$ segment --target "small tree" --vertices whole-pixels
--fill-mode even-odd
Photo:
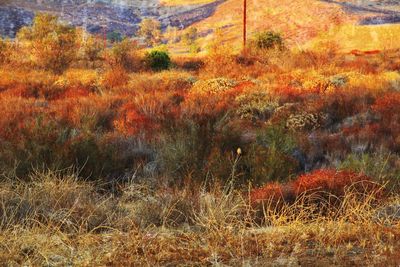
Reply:
[[[143,38],[148,46],[155,46],[161,43],[162,36],[161,29],[161,23],[158,21],[154,19],[144,19],[140,24],[140,28],[138,32],[138,35]]]
[[[76,59],[79,44],[78,42],[79,38],[76,29],[70,26],[59,23],[57,17],[49,14],[40,14],[35,17],[32,26],[22,28],[19,32],[17,38],[21,41],[26,42],[31,54],[33,57],[33,61],[37,66],[47,70],[51,70],[56,73],[60,73],[67,69],[72,61]]]
[[[277,33],[270,31],[266,31],[268,32],[263,32],[256,35],[255,43],[257,48],[265,50],[274,49],[283,49],[284,45],[283,39],[279,33]]]
[[[160,71],[164,70],[169,69],[169,68],[171,64],[171,60],[167,52],[164,51],[154,50],[152,51],[146,55],[146,61],[148,65],[152,70],[156,71]]]
[[[104,45],[101,41],[96,38],[92,36],[89,36],[85,41],[83,44],[82,48],[83,58],[88,62],[94,64],[96,61],[101,59],[101,55],[103,51]]]
[[[168,26],[166,30],[165,35],[164,35],[166,39],[169,43],[176,43],[180,41],[180,37],[178,35],[178,28],[176,27]]]
[[[193,27],[191,27],[183,34],[182,39],[182,41],[188,46],[189,46],[193,45],[196,41],[198,37],[198,32],[197,28]]]
[[[137,45],[127,38],[122,41],[114,44],[112,48],[109,49],[107,55],[106,59],[108,64],[113,68],[123,68],[126,70],[134,70],[137,66],[139,61],[136,54],[137,52]]]

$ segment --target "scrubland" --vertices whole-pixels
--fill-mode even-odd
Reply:
[[[371,53],[344,53],[328,42],[322,49],[300,50],[281,46],[258,50],[252,43],[244,53],[234,54],[228,44],[215,40],[206,56],[171,56],[172,62],[164,65],[166,58],[154,58],[128,40],[102,47],[102,41],[90,36],[82,39],[79,31],[58,25],[49,17],[39,17],[33,27],[22,29],[16,40],[0,42],[0,241],[0,262],[7,266],[207,266],[395,266],[400,264],[400,201],[399,194],[400,160],[400,49],[382,50]]]

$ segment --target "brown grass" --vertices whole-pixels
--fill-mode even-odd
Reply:
[[[277,208],[265,206],[261,216],[263,223],[257,223],[255,212],[250,206],[246,194],[217,186],[210,192],[199,190],[194,195],[187,189],[171,192],[133,184],[122,188],[122,197],[108,197],[95,192],[93,184],[77,181],[74,176],[62,177],[54,173],[35,173],[28,184],[7,180],[1,182],[1,196],[2,228],[0,234],[0,261],[9,265],[66,265],[70,264],[82,266],[105,265],[117,266],[126,265],[149,265],[153,266],[168,265],[213,265],[217,264],[274,266],[295,264],[306,265],[315,262],[328,265],[369,264],[379,266],[383,264],[399,264],[400,235],[399,222],[392,218],[377,215],[382,208],[391,204],[398,203],[399,199],[394,198],[378,204],[373,193],[361,197],[349,191],[331,213],[322,215],[315,205],[309,203],[307,198],[300,198],[294,203]],[[146,218],[150,219],[146,226],[142,220]],[[159,223],[150,220],[158,216]],[[186,219],[178,221],[179,215]]]

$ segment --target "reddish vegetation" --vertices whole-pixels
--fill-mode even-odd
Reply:
[[[377,50],[362,51],[358,50],[352,50],[350,53],[353,55],[357,56],[372,55],[380,54],[383,51]]]
[[[317,170],[311,173],[305,174],[298,177],[293,183],[294,192],[299,195],[303,193],[317,191],[323,191],[332,194],[336,196],[340,196],[344,195],[346,188],[354,184],[361,182],[366,182],[371,181],[371,178],[362,174],[358,174],[353,172],[347,171],[339,171],[327,169],[323,169],[321,170]]]
[[[348,171],[339,171],[328,169],[321,169],[297,177],[294,181],[284,184],[274,183],[270,183],[260,188],[253,190],[250,195],[251,203],[258,204],[264,201],[273,201],[271,202],[285,201],[289,202],[303,194],[315,193],[322,197],[324,193],[338,197],[345,195],[345,190],[351,186],[358,192],[362,193],[370,191],[375,189],[375,187],[371,181],[371,178],[365,175]]]

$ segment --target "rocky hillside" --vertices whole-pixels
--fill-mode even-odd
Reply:
[[[215,8],[226,0],[220,0],[208,2],[204,4],[174,5],[166,5],[156,0],[57,0],[53,1],[49,0],[38,0],[22,1],[18,0],[16,1],[0,1],[0,35],[13,37],[18,29],[22,26],[30,23],[36,12],[50,12],[60,16],[61,19],[71,23],[76,26],[81,26],[93,33],[103,32],[105,28],[109,32],[116,31],[129,36],[133,35],[137,29],[139,23],[145,17],[149,17],[156,18],[162,22],[163,28],[169,25],[180,28],[184,28],[196,22],[200,21],[213,14]]]
[[[155,18],[161,21],[164,28],[170,25],[182,29],[192,25],[198,28],[202,37],[201,46],[206,47],[215,29],[219,28],[223,29],[225,41],[240,46],[241,41],[242,13],[242,0],[26,0],[0,0],[0,35],[13,37],[20,27],[30,23],[36,12],[50,12],[59,16],[64,20],[76,26],[82,26],[92,33],[115,32],[130,36],[134,35],[141,20],[145,17]],[[400,1],[384,0],[257,0],[249,0],[248,4],[249,14],[249,36],[262,30],[271,29],[282,33],[286,40],[293,45],[300,45],[321,34],[341,25],[364,25],[391,24],[400,22]]]

